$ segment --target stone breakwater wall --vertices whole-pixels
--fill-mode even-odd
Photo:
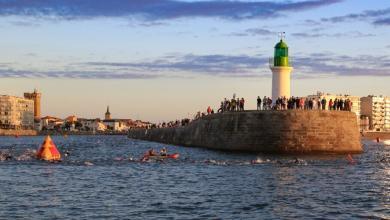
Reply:
[[[38,132],[34,130],[12,130],[4,129],[0,129],[0,136],[36,136]]]
[[[176,145],[201,147],[219,150],[238,151],[246,151],[270,153],[340,153],[362,153],[362,148],[356,115],[350,112],[332,111],[317,111],[289,110],[287,111],[260,111],[228,112],[217,114],[209,115],[195,121],[184,127],[172,128],[162,128],[147,130],[135,130],[129,131],[129,138],[163,143]]]

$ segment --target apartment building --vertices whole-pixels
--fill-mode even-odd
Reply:
[[[363,97],[361,99],[361,114],[368,117],[369,121],[369,130],[378,131],[382,131],[389,130],[390,128],[390,99],[387,97],[378,96],[374,96],[370,95],[371,96]]]
[[[29,99],[18,97],[6,95],[0,95],[0,128],[7,129],[34,129],[34,101]]]

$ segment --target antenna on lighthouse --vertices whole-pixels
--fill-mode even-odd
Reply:
[[[279,32],[279,34],[280,40],[281,40],[285,39],[286,33],[284,32]]]

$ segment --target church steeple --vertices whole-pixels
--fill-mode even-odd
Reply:
[[[109,106],[107,106],[107,110],[105,114],[105,120],[111,120],[111,114],[109,110]]]

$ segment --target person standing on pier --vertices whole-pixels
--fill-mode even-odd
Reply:
[[[322,109],[322,103],[320,98],[318,98],[317,103],[317,109],[320,110]]]
[[[257,110],[261,110],[261,105],[262,101],[260,97],[261,96],[258,96],[257,101]]]
[[[207,111],[208,116],[210,114],[211,114],[212,109],[210,108],[212,107],[208,106]]]
[[[325,110],[327,101],[325,98],[325,96],[321,101],[322,106],[322,110]]]
[[[333,106],[333,100],[331,99],[330,98],[328,106],[328,110],[332,110]]]
[[[263,110],[268,110],[267,106],[268,104],[268,99],[265,95],[263,98]]]
[[[244,106],[245,102],[244,98],[241,98],[240,102],[239,100],[240,111],[244,111]]]
[[[231,111],[235,111],[238,104],[237,105],[236,101],[234,97],[231,101]]]

